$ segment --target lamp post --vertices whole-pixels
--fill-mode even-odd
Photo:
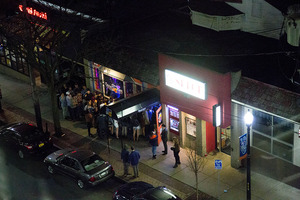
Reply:
[[[244,120],[247,126],[247,200],[251,200],[251,185],[250,168],[250,126],[251,126],[253,121],[253,117],[252,113],[248,110],[248,111],[244,117]]]

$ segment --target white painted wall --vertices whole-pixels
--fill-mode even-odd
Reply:
[[[284,17],[280,11],[265,1],[263,0],[245,0],[241,3],[226,3],[245,14],[244,18],[244,22],[242,24],[242,31],[260,35],[276,39],[279,39],[280,30],[284,19]]]

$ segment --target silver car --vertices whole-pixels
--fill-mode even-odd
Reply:
[[[87,186],[94,186],[98,184],[107,180],[115,175],[113,168],[109,163],[103,160],[100,156],[93,152],[88,150],[79,150],[67,149],[63,149],[55,152],[47,156],[44,160],[44,162],[46,165],[49,173],[54,174],[55,172],[63,174],[69,176],[73,178],[77,181],[77,185],[81,188],[85,188]]]

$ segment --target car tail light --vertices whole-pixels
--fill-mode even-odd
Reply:
[[[32,149],[33,147],[34,146],[28,145],[23,145],[28,149]]]
[[[93,182],[97,179],[95,177],[91,177],[89,180],[91,182]]]

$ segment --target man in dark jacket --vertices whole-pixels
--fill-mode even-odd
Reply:
[[[168,152],[167,142],[168,140],[168,132],[166,128],[165,124],[162,124],[162,130],[161,137],[164,147],[163,155],[166,155]]]
[[[105,114],[101,114],[99,115],[98,115],[96,123],[97,125],[97,130],[98,136],[101,138],[105,138],[103,137],[107,134],[108,130],[108,118]]]
[[[128,169],[130,164],[129,157],[129,152],[128,150],[129,148],[127,144],[125,144],[123,149],[122,150],[121,154],[121,158],[123,162],[124,169],[124,173],[123,176],[126,177],[129,173],[128,174]]]
[[[140,155],[138,151],[135,151],[135,149],[132,145],[131,147],[131,151],[132,150],[129,156],[129,160],[131,165],[132,165],[134,173],[134,176],[135,178],[139,176],[138,173],[138,162],[139,164]]]

